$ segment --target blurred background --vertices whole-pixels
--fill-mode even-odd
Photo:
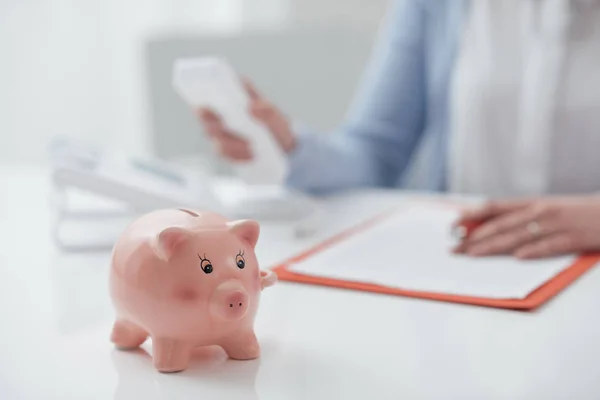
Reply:
[[[384,0],[0,0],[0,164],[45,163],[48,144],[55,136],[64,136],[105,148],[143,155],[152,155],[173,160],[197,159],[210,155],[210,150],[191,111],[174,92],[171,85],[171,68],[175,58],[213,54],[225,55],[240,73],[251,78],[262,91],[288,114],[323,132],[329,132],[343,117],[369,54],[387,4]]]

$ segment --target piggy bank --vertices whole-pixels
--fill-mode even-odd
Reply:
[[[229,221],[221,215],[181,209],[165,209],[151,212],[140,217],[131,223],[117,240],[112,252],[109,285],[111,297],[116,313],[111,339],[118,349],[138,348],[149,336],[152,340],[154,367],[161,372],[176,372],[186,369],[193,349],[199,346],[217,345],[222,347],[230,358],[242,360],[257,358],[261,352],[253,327],[262,289],[277,282],[274,272],[260,270],[254,250],[259,236],[259,224],[251,220]]]

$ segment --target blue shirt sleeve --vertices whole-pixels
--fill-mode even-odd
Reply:
[[[425,84],[424,13],[421,2],[416,0],[395,0],[386,23],[383,27],[360,89],[344,123],[338,131],[327,135],[316,134],[303,127],[296,128],[297,146],[289,156],[289,172],[286,183],[291,187],[308,192],[323,192],[360,187],[387,187],[395,185],[407,166],[423,132],[425,108]]]

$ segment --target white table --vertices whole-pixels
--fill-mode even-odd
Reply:
[[[600,269],[593,270],[544,307],[533,313],[506,311],[316,287],[282,282],[264,292],[255,328],[263,349],[261,359],[243,362],[228,360],[218,348],[199,351],[188,370],[178,374],[160,374],[153,369],[150,358],[151,344],[146,342],[141,352],[115,351],[108,339],[113,316],[107,291],[108,253],[70,254],[57,251],[49,237],[51,215],[47,202],[48,183],[43,170],[19,168],[11,172],[0,169],[0,399],[334,399],[599,399],[600,395]],[[258,251],[264,266],[321,238],[294,241],[285,227],[265,226]],[[330,207],[342,212],[351,200],[362,204],[365,215],[408,198],[398,193],[366,193],[331,200]],[[318,235],[327,236],[327,229]]]

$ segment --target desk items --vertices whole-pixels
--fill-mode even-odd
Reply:
[[[279,264],[274,269],[282,280],[419,298],[501,308],[520,309],[534,309],[556,295],[599,261],[600,257],[593,255],[567,256],[538,260],[521,260],[508,256],[474,258],[453,254],[450,250],[455,243],[448,231],[458,217],[456,210],[445,205],[420,203],[390,211],[338,235]]]
[[[216,213],[201,213],[187,209],[163,209],[146,214],[134,221],[122,234],[113,249],[110,273],[110,294],[117,314],[110,340],[121,349],[138,348],[150,335],[153,343],[153,360],[155,368],[162,372],[178,372],[187,368],[191,352],[196,346],[220,345],[231,358],[243,360],[259,357],[260,347],[255,336],[253,326],[262,290],[276,282],[276,275],[271,271],[261,271],[254,251],[259,235],[259,224],[251,220],[230,221]]]
[[[51,177],[54,199],[53,207],[55,212],[54,239],[58,247],[65,250],[86,250],[99,247],[96,242],[73,245],[64,233],[70,222],[101,221],[112,223],[113,217],[135,217],[157,209],[179,207],[199,208],[219,213],[231,219],[254,219],[260,221],[281,221],[290,222],[296,235],[300,236],[318,231],[319,217],[322,213],[320,204],[312,197],[280,185],[251,184],[233,177],[221,177],[212,175],[200,168],[192,168],[151,157],[133,157],[107,152],[97,148],[58,137],[51,145],[52,170]],[[87,194],[111,202],[111,207],[88,210],[83,214],[73,207],[72,194],[78,192]],[[103,240],[102,247],[110,248],[112,244]]]

